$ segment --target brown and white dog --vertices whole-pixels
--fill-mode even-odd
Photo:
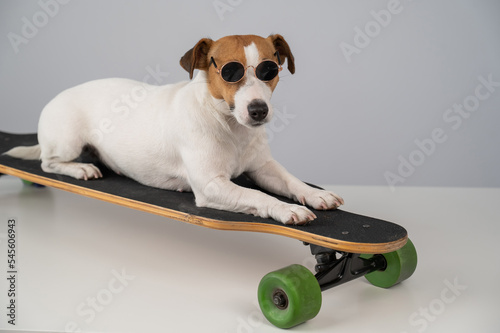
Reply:
[[[304,224],[317,217],[303,204],[321,210],[334,209],[343,204],[343,199],[334,193],[310,187],[293,176],[271,157],[264,126],[271,118],[274,112],[269,100],[278,82],[282,61],[286,59],[290,73],[295,73],[294,58],[288,44],[281,35],[272,35],[267,38],[252,35],[224,37],[218,40],[202,39],[180,59],[180,65],[189,72],[191,80],[162,86],[152,86],[141,82],[115,78],[91,81],[64,91],[47,104],[40,117],[38,132],[39,145],[30,147],[17,147],[6,153],[10,156],[27,159],[41,159],[42,169],[47,172],[68,175],[75,178],[87,180],[103,177],[96,165],[73,162],[87,145],[96,150],[102,162],[114,171],[149,186],[170,190],[193,191],[198,206],[270,217],[286,224]],[[288,204],[257,190],[247,189],[236,185],[229,179],[246,174],[265,190],[294,199],[302,205]],[[120,107],[118,101],[130,95],[135,96],[127,108]],[[193,80],[194,69],[200,70]]]

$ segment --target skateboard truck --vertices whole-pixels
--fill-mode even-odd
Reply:
[[[322,292],[344,283],[364,276],[371,284],[384,288],[389,288],[409,278],[415,270],[417,263],[417,255],[414,245],[409,239],[405,239],[407,244],[395,251],[381,254],[363,254],[347,251],[342,251],[304,242],[305,246],[310,246],[311,252],[315,257],[317,263],[315,267],[316,274],[312,273],[309,269],[301,265],[291,265],[270,273],[263,277],[259,285],[258,296],[261,309],[265,317],[276,326],[282,328],[289,328],[314,318],[319,312],[322,301]]]
[[[376,271],[383,271],[387,266],[387,261],[383,255],[375,255],[369,259],[362,258],[360,254],[350,253],[338,251],[312,244],[304,244],[310,246],[311,252],[315,257],[317,264],[315,267],[316,274],[315,276],[319,284],[322,292],[344,283],[366,275],[367,274]]]
[[[317,262],[315,269],[316,273],[312,279],[316,279],[319,286],[319,293],[342,284],[364,276],[375,271],[384,271],[387,267],[387,261],[383,255],[378,254],[364,259],[361,254],[343,252],[304,242],[304,245],[309,246],[312,254],[314,255]],[[272,303],[278,310],[286,310],[289,305],[289,299],[286,292],[280,288],[275,288],[272,293]],[[303,272],[295,277],[308,274]]]

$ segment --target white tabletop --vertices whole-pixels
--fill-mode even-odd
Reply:
[[[268,323],[258,309],[256,293],[259,281],[266,273],[294,263],[302,264],[313,270],[314,260],[308,249],[298,241],[280,236],[257,233],[218,231],[187,224],[50,188],[39,189],[25,186],[16,178],[3,176],[0,180],[0,277],[8,276],[7,255],[8,219],[15,219],[17,224],[16,235],[16,326],[8,324],[7,310],[9,285],[6,277],[0,280],[0,329],[69,332],[283,332]],[[430,188],[398,188],[393,192],[385,187],[326,186],[343,196],[346,202],[345,210],[393,221],[405,226],[418,251],[419,264],[415,273],[410,279],[388,290],[375,287],[362,278],[324,292],[322,309],[316,318],[295,328],[294,332],[407,332],[499,332],[500,266],[497,259],[500,230],[500,189]]]

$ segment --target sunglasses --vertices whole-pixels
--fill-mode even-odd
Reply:
[[[245,66],[241,63],[236,61],[229,62],[218,68],[213,57],[211,58],[209,66],[213,64],[217,72],[221,77],[225,81],[229,83],[236,83],[242,80],[247,72],[248,68],[252,67],[254,70],[255,76],[260,80],[265,82],[273,80],[279,73],[282,69],[280,58],[277,51],[274,56],[277,56],[278,62],[270,60],[265,60],[260,63],[257,67],[251,66]]]

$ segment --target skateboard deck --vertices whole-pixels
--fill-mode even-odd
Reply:
[[[334,250],[353,253],[381,254],[394,251],[403,247],[407,241],[407,231],[397,224],[370,217],[359,215],[342,210],[324,211],[313,210],[318,218],[305,226],[284,225],[279,222],[250,215],[197,207],[195,203],[193,193],[189,192],[182,193],[154,188],[143,185],[133,180],[116,174],[95,160],[90,154],[82,153],[78,160],[83,161],[91,161],[97,164],[103,173],[103,179],[84,181],[61,175],[42,172],[39,160],[21,160],[4,155],[0,155],[0,173],[15,176],[27,181],[75,193],[188,223],[221,230],[249,231],[275,234],[297,239],[301,241]],[[37,144],[37,134],[12,134],[0,132],[0,154],[17,146],[28,146]],[[259,189],[251,180],[243,175],[233,180],[237,185]],[[289,199],[270,194],[283,201],[293,203]]]

